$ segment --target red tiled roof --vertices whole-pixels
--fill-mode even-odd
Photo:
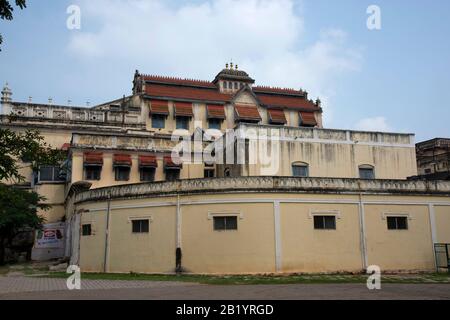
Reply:
[[[164,156],[164,168],[175,169],[180,169],[182,166],[182,164],[175,164],[171,156]]]
[[[222,105],[207,105],[207,115],[209,119],[225,119],[225,113],[224,106]]]
[[[103,153],[90,152],[86,152],[85,154],[84,152],[84,163],[87,164],[93,164],[102,165],[103,163]]]
[[[280,124],[286,124],[287,122],[285,115],[283,110],[279,109],[268,109],[269,118],[271,123]]]
[[[193,117],[193,114],[192,103],[175,102],[174,107],[175,112],[175,116],[182,116],[189,117]]]
[[[310,101],[300,97],[292,97],[280,95],[276,95],[256,94],[261,103],[266,106],[270,106],[283,107],[297,109],[307,109],[315,111],[319,109],[314,103]]]
[[[158,166],[156,158],[156,156],[152,155],[140,155],[139,158],[139,166],[142,167],[151,167],[155,168]]]
[[[315,118],[314,113],[310,112],[300,112],[301,120],[301,124],[308,125],[316,126],[317,124],[317,122]]]
[[[235,105],[235,109],[237,116],[238,120],[247,120],[260,121],[261,117],[258,110],[256,106]]]
[[[151,103],[150,114],[169,115],[168,102],[168,101],[155,100],[151,100]]]
[[[203,80],[191,79],[185,79],[174,77],[169,77],[154,75],[142,75],[142,76],[145,81],[153,82],[157,82],[171,84],[182,85],[199,86],[212,88],[216,88],[216,87],[212,82]]]
[[[131,166],[132,162],[131,159],[131,155],[123,154],[114,154],[113,158],[114,162],[114,165],[124,165]]]
[[[230,101],[231,97],[230,95],[220,93],[217,88],[211,89],[201,88],[187,87],[172,85],[148,84],[145,87],[145,94],[150,97],[169,98],[182,99],[200,101],[212,101],[225,102]]]

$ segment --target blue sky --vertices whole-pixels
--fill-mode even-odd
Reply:
[[[168,75],[211,80],[230,58],[254,78],[257,84],[307,89],[311,98],[321,97],[323,103],[325,127],[410,132],[416,133],[418,141],[435,137],[450,137],[450,58],[450,0],[421,1],[385,1],[345,0],[339,1],[249,0],[245,1],[221,0],[168,1],[164,0],[75,0],[69,1],[29,0],[28,8],[22,11],[16,9],[14,21],[0,21],[0,31],[4,38],[0,60],[0,83],[10,82],[14,100],[25,101],[32,95],[34,102],[46,102],[51,96],[55,103],[66,104],[68,99],[75,105],[93,104],[108,101],[130,93],[134,70],[139,69],[142,73]],[[81,30],[70,30],[66,28],[67,6],[77,4],[81,10]],[[367,7],[373,4],[381,8],[381,30],[367,30]]]

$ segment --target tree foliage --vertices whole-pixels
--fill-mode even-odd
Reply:
[[[9,0],[0,0],[0,18],[3,20],[11,20],[13,19],[13,15],[14,7],[11,5]],[[27,8],[26,7],[26,0],[15,0],[15,5],[21,9]],[[0,45],[2,44],[3,40],[1,33],[0,36]],[[0,50],[1,52],[1,47]]]
[[[43,138],[38,131],[33,130],[29,130],[24,133],[17,133],[8,129],[0,129],[0,180],[12,180],[23,181],[24,177],[20,173],[20,163],[18,160],[29,163],[32,169],[36,170],[39,165],[47,165],[56,164],[64,158],[64,154],[59,150],[55,150],[51,148],[45,143]]]
[[[0,264],[4,264],[5,249],[12,241],[18,233],[39,228],[44,221],[44,219],[38,215],[38,210],[47,210],[50,206],[44,203],[45,199],[36,192],[12,185],[7,185],[0,182]],[[12,180],[25,181],[24,177],[19,173],[20,169],[20,159],[29,163],[35,169],[44,164],[51,165],[56,165],[64,158],[64,154],[59,150],[54,150],[44,142],[44,138],[36,131],[29,130],[23,133],[17,133],[8,129],[0,129],[0,180],[11,182]]]
[[[42,202],[46,199],[35,192],[4,184],[0,184],[0,265],[5,263],[5,247],[10,245],[15,236],[24,231],[29,231],[41,228],[44,219],[38,214],[38,210],[48,210],[50,206]]]

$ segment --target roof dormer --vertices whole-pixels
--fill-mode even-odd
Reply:
[[[238,65],[234,66],[232,62],[229,65],[227,62],[225,69],[224,69],[218,73],[213,82],[219,88],[221,93],[227,93],[232,94],[238,91],[247,84],[250,88],[254,84],[255,80],[250,77],[245,71],[238,69]]]

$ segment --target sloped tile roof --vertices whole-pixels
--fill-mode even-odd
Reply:
[[[283,110],[279,109],[268,109],[268,112],[270,120],[271,123],[280,124],[286,124],[287,122],[285,115]]]

